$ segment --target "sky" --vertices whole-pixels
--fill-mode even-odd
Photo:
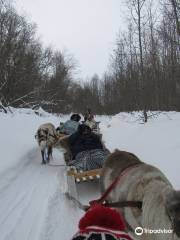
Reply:
[[[92,76],[96,73],[100,76],[106,71],[109,61],[109,57],[115,45],[116,38],[120,28],[125,30],[126,22],[126,17],[123,5],[123,0],[15,0],[17,9],[20,13],[28,15],[29,19],[37,24],[37,31],[44,45],[47,46],[51,45],[55,49],[63,51],[66,51],[74,56],[77,61],[79,68],[79,77],[85,79]]]

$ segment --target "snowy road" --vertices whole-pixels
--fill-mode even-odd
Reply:
[[[43,225],[43,222],[48,209],[48,203],[51,196],[53,196],[54,192],[58,185],[58,177],[57,179],[58,169],[56,168],[49,168],[39,165],[39,154],[36,149],[34,149],[26,155],[24,158],[23,166],[16,167],[13,171],[8,171],[1,176],[0,192],[1,196],[0,201],[0,225],[1,239],[39,239],[40,230]],[[33,221],[29,220],[33,218]]]
[[[1,240],[17,240],[21,239],[26,240],[37,240],[35,239],[52,240],[59,239],[62,234],[64,236],[60,239],[68,240],[77,229],[78,218],[82,215],[82,212],[73,205],[73,203],[67,200],[64,194],[66,188],[65,167],[43,166],[40,163],[40,154],[38,149],[32,149],[27,155],[23,157],[25,160],[20,162],[24,165],[17,166],[11,170],[6,171],[0,179],[0,225]],[[83,201],[89,200],[86,195],[83,198],[83,193],[87,185],[78,186],[78,191],[80,191]],[[59,162],[59,156],[56,151],[52,164],[56,164],[60,163],[63,164],[63,161]],[[99,192],[94,188],[98,187],[92,184],[88,190],[88,192]]]

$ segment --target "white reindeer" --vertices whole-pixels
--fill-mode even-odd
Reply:
[[[121,175],[116,186],[111,192],[108,197],[108,202],[129,201],[142,201],[142,209],[127,207],[117,209],[122,213],[127,224],[128,230],[135,239],[148,240],[175,240],[180,239],[180,191],[175,191],[168,180],[160,170],[139,160],[134,154],[127,152],[117,150],[109,156],[103,168],[101,181],[102,187],[102,191],[105,191],[117,176]],[[142,235],[135,234],[135,229],[140,226],[143,230]],[[151,232],[155,229],[154,233]]]
[[[39,127],[35,136],[36,139],[41,150],[42,160],[42,164],[45,164],[49,162],[52,157],[52,149],[57,140],[57,135],[55,127],[52,123],[46,123],[39,126]],[[47,150],[47,154],[46,152]]]

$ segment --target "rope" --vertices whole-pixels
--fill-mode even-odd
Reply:
[[[66,197],[70,200],[71,200],[82,210],[86,211],[92,207],[97,205],[99,204],[106,207],[135,207],[141,209],[142,207],[142,201],[121,201],[109,203],[105,202],[106,198],[121,179],[124,175],[132,169],[139,166],[139,164],[135,164],[131,166],[130,166],[122,171],[120,175],[115,178],[115,179],[110,185],[104,193],[99,199],[90,201],[89,204],[90,205],[84,205],[77,199],[68,193],[66,193]]]
[[[74,197],[69,193],[66,193],[66,197],[70,200],[71,200],[82,210],[86,211],[92,207],[97,205],[99,204],[106,207],[135,207],[141,209],[142,207],[142,202],[140,201],[121,201],[109,203],[105,202],[106,199],[109,194],[117,184],[124,175],[129,171],[134,168],[139,166],[139,164],[135,164],[123,170],[120,175],[115,178],[115,179],[110,185],[104,193],[99,199],[90,201],[89,204],[90,205],[83,205],[79,200]]]
[[[64,164],[53,164],[47,163],[48,166],[55,167],[66,167],[66,165]]]
[[[68,192],[66,192],[65,195],[68,199],[73,201],[77,206],[79,208],[84,211],[87,211],[89,208],[89,206],[85,205],[82,204],[79,200],[74,197]]]
[[[117,207],[121,208],[124,207],[135,207],[141,209],[142,207],[142,202],[140,201],[117,201],[119,202],[104,203],[100,204],[103,206],[108,207],[118,208]],[[88,205],[83,205],[79,200],[74,197],[68,192],[66,193],[65,194],[68,199],[73,201],[76,206],[77,204],[77,207],[84,211],[90,210],[89,209],[94,206]]]
[[[136,207],[140,209],[142,208],[142,201],[120,201],[118,202],[104,203],[103,206],[108,207],[114,207],[112,208],[119,207]]]
[[[110,185],[99,199],[93,200],[89,202],[90,206],[92,206],[98,204],[103,204],[103,203],[106,199],[107,197],[110,193],[115,187],[123,176],[132,169],[140,165],[138,164],[134,164],[136,165],[133,165],[123,170],[120,175],[115,178],[115,179]]]

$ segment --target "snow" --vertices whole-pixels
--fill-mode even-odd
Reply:
[[[78,227],[78,222],[83,212],[73,205],[73,203],[66,198],[64,193],[67,187],[66,184],[65,168],[62,154],[59,150],[54,150],[53,155],[52,165],[62,165],[60,166],[42,166],[40,152],[37,146],[34,136],[38,126],[44,123],[51,122],[57,127],[60,121],[64,122],[70,115],[60,115],[58,116],[47,113],[41,108],[38,116],[33,110],[27,109],[15,109],[11,108],[12,112],[7,114],[0,112],[0,142],[1,150],[0,173],[0,226],[1,240],[56,240],[58,239],[69,240],[76,231]],[[142,124],[139,118],[140,113],[136,112],[132,114],[122,113],[110,117],[106,116],[97,116],[96,120],[101,121],[100,126],[103,138],[108,148],[112,151],[117,148],[132,152],[138,156],[141,160],[156,166],[162,170],[171,182],[175,189],[180,189],[179,164],[178,160],[180,155],[180,140],[179,136],[180,122],[180,113],[174,112],[153,113],[154,117],[150,118],[147,124]],[[77,188],[80,198],[83,203],[88,203],[89,200],[97,198],[99,194],[98,186],[95,182],[79,184]]]

